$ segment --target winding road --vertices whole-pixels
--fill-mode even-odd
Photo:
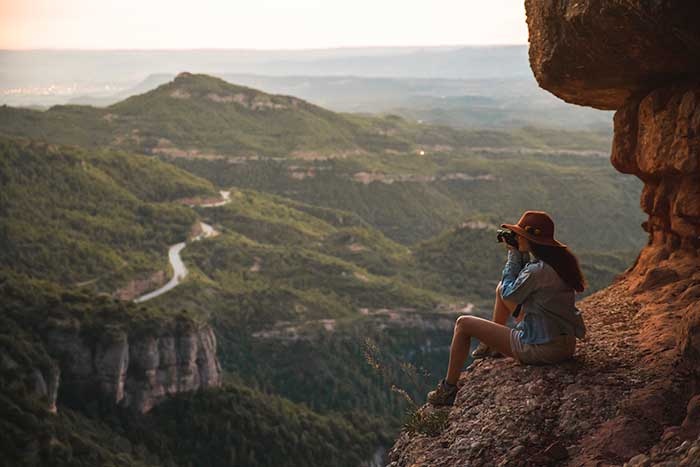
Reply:
[[[168,254],[170,263],[173,270],[173,276],[165,285],[153,291],[134,299],[134,303],[141,303],[161,295],[171,290],[181,283],[187,275],[188,271],[180,255],[181,251],[185,248],[187,242],[181,242],[170,246]],[[219,234],[212,226],[200,221],[201,233],[191,240],[196,241],[206,238],[213,237]],[[223,200],[219,202],[197,205],[201,207],[215,207],[222,206],[230,202],[230,191],[220,191]]]

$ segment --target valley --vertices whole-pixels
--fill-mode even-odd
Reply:
[[[644,238],[639,232],[639,181],[615,172],[603,156],[610,144],[600,132],[544,129],[463,129],[423,124],[397,116],[335,113],[291,96],[271,95],[205,75],[180,73],[173,81],[105,108],[60,105],[45,111],[0,107],[1,216],[3,320],[8,331],[2,336],[17,366],[3,367],[3,381],[18,381],[2,397],[34,401],[17,410],[19,420],[39,419],[73,465],[90,465],[90,455],[120,465],[186,465],[190,463],[265,465],[360,465],[388,445],[410,412],[445,369],[454,320],[462,313],[489,316],[506,253],[494,236],[498,224],[515,221],[523,210],[537,208],[551,212],[562,229],[556,233],[579,253],[593,292],[630,266]],[[36,392],[30,382],[35,367],[47,382],[60,367],[54,400],[59,418],[49,418],[40,409],[52,391]],[[70,348],[89,349],[96,375],[70,359]],[[187,363],[172,366],[181,359],[162,349],[187,346]],[[10,420],[4,427],[29,438],[30,430]],[[38,445],[40,456],[53,456],[54,441]],[[129,462],[117,460],[125,445]],[[601,222],[619,227],[603,232]],[[82,399],[91,390],[100,397]]]

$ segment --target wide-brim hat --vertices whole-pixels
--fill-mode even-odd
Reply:
[[[530,241],[539,244],[565,248],[566,245],[554,239],[554,223],[550,216],[545,211],[526,211],[521,217],[517,224],[501,224],[501,227],[509,229],[528,239]]]

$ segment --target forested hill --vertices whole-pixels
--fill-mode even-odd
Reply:
[[[149,153],[177,154],[195,149],[195,154],[247,156],[256,155],[286,155],[296,150],[367,150],[378,138],[382,146],[396,146],[401,143],[368,130],[347,118],[293,97],[270,95],[248,88],[234,85],[210,76],[181,73],[172,81],[144,94],[134,96],[106,108],[101,109],[85,106],[56,106],[45,112],[15,109],[4,107],[0,113],[0,126],[3,132],[53,142],[79,144],[85,146],[113,146]]]
[[[453,128],[420,124],[393,115],[377,116],[334,113],[293,97],[267,94],[205,75],[180,73],[173,81],[103,109],[84,106],[57,106],[45,111],[0,107],[0,134],[92,148],[111,148],[158,157],[225,188],[235,186],[261,190],[316,205],[353,212],[393,240],[406,244],[430,238],[457,224],[456,220],[493,214],[495,218],[516,220],[524,209],[543,208],[562,221],[561,233],[577,247],[592,250],[626,249],[643,239],[638,234],[639,216],[637,211],[638,181],[616,175],[604,159],[610,146],[610,136],[604,133],[526,128],[507,131]],[[597,227],[601,216],[614,216],[619,227],[603,231]],[[585,200],[593,197],[603,200],[596,205]]]
[[[406,153],[427,150],[470,147],[559,149],[607,151],[610,143],[608,134],[604,133],[527,129],[519,131],[468,130],[418,124],[395,116],[374,116],[334,113],[294,97],[268,94],[205,75],[181,73],[172,81],[144,94],[134,96],[105,108],[69,105],[52,107],[48,112],[0,106],[0,134],[20,136],[56,143],[120,148],[143,153],[179,157],[210,159],[265,156],[302,158],[339,157],[373,153]]]
[[[136,305],[101,294],[142,273],[167,268],[167,245],[183,241],[203,213],[182,204],[187,200],[218,196],[210,183],[151,157],[106,149],[89,149],[0,137],[0,321],[0,431],[6,434],[0,443],[2,458],[13,465],[225,465],[345,465],[355,467],[390,439],[387,430],[396,428],[400,397],[394,396],[363,359],[358,340],[347,338],[340,346],[356,350],[350,365],[344,353],[344,374],[363,375],[364,391],[356,391],[357,400],[348,398],[342,415],[335,413],[336,405],[317,411],[278,396],[267,395],[246,383],[254,379],[265,385],[266,368],[248,368],[244,377],[232,371],[232,364],[266,358],[240,345],[234,355],[228,336],[244,335],[249,323],[245,313],[268,306],[263,297],[277,295],[286,299],[271,311],[272,324],[285,312],[290,319],[302,318],[306,304],[319,297],[320,310],[330,319],[341,304],[349,309],[339,288],[325,297],[313,291],[302,297],[279,283],[268,285],[266,279],[246,281],[239,290],[222,289],[230,305],[227,317],[216,313],[222,298],[211,293],[212,280],[195,273],[201,280],[185,284],[187,300],[203,303],[200,308],[180,301]],[[240,228],[254,237],[265,222],[278,225],[292,222],[311,238],[339,233],[313,215],[304,216],[301,209],[357,226],[364,224],[350,215],[296,204],[294,208],[270,201],[260,211],[261,197],[251,192],[255,205],[239,202],[232,225],[243,224],[246,207],[253,219]],[[340,273],[339,258],[306,251],[302,256],[283,255],[290,270],[301,271],[311,259]],[[368,285],[364,293],[386,298],[412,291],[408,285],[398,292],[389,278],[378,286]],[[219,346],[228,349],[221,378],[206,372],[217,368],[214,333],[220,336]],[[236,234],[220,236],[219,249],[238,259],[247,252],[239,245],[228,251]],[[386,420],[356,405],[365,398],[386,406]],[[161,403],[151,414],[141,416],[135,408],[145,397]],[[337,375],[338,386],[350,388],[356,378]],[[217,245],[197,242],[201,256]],[[231,329],[209,325],[230,318]],[[313,385],[327,393],[326,385],[314,380]],[[227,267],[233,280],[237,261]],[[195,395],[187,393],[198,387],[203,390]],[[359,268],[348,261],[341,266]],[[319,349],[313,345],[306,357]]]
[[[175,148],[209,150],[226,155],[287,154],[293,151],[317,149],[356,150],[370,141],[370,133],[342,116],[291,96],[271,95],[249,88],[235,85],[210,76],[181,73],[172,81],[144,94],[132,97],[111,106],[107,110],[115,125],[136,128],[145,147],[158,151],[172,144]]]
[[[211,183],[154,158],[110,150],[90,150],[0,137],[0,170],[2,185],[0,215],[0,264],[5,268],[65,285],[84,283],[94,290],[112,290],[138,275],[167,268],[166,252],[168,245],[185,240],[197,216],[192,210],[174,201],[190,197],[212,197],[218,195]]]

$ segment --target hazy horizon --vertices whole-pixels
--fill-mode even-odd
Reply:
[[[228,73],[276,76],[348,76],[447,79],[521,78],[532,81],[528,65],[526,45],[494,46],[479,46],[387,47],[353,47],[293,50],[214,49],[132,50],[78,50],[74,49],[0,50],[0,103],[41,105],[63,103],[65,98],[78,95],[113,94],[135,86],[155,75],[176,74],[183,71],[219,75]]]

